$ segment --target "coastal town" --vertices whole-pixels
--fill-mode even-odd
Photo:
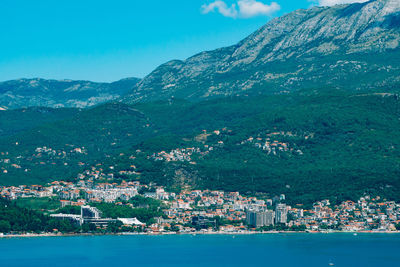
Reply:
[[[193,146],[189,146],[156,152],[145,152],[137,149],[131,154],[120,153],[116,159],[126,161],[125,165],[98,163],[90,165],[87,163],[88,149],[82,146],[66,145],[64,149],[55,149],[47,146],[37,147],[27,159],[37,165],[68,165],[67,158],[74,158],[78,167],[83,169],[70,181],[59,180],[40,185],[0,186],[0,199],[17,203],[23,201],[47,201],[52,203],[51,207],[42,207],[39,211],[50,218],[70,223],[80,229],[85,225],[93,225],[91,229],[104,230],[112,224],[115,232],[134,232],[154,234],[165,233],[265,233],[285,231],[298,232],[397,232],[400,228],[400,204],[379,197],[366,194],[357,200],[333,203],[327,198],[312,204],[294,203],[283,194],[272,195],[231,192],[216,190],[196,190],[186,187],[175,190],[153,183],[145,183],[141,181],[140,162],[136,161],[137,157],[141,157],[150,162],[185,162],[195,166],[198,160],[224,147],[226,137],[232,132],[228,128],[211,131],[204,130],[194,138],[197,143]],[[303,156],[303,151],[296,145],[296,141],[313,139],[314,133],[274,132],[260,132],[236,144],[242,146],[246,145],[260,149],[269,157],[278,157],[282,154]],[[29,175],[30,169],[22,166],[23,156],[11,157],[8,152],[0,152],[1,173],[6,176],[8,171],[21,170]]]
[[[247,233],[289,231],[324,232],[393,232],[398,230],[400,223],[400,204],[377,197],[364,196],[357,201],[346,201],[338,205],[332,205],[329,200],[323,200],[315,203],[309,208],[304,208],[302,204],[288,205],[285,194],[265,199],[242,195],[238,192],[231,192],[204,190],[184,190],[180,192],[168,192],[164,187],[153,184],[142,184],[137,181],[114,183],[96,183],[91,180],[77,180],[77,183],[60,181],[55,181],[43,186],[39,185],[0,187],[0,197],[12,201],[16,201],[20,199],[51,199],[59,202],[60,208],[71,207],[80,208],[80,214],[70,214],[49,212],[49,216],[61,220],[68,220],[75,224],[91,223],[98,228],[103,228],[112,223],[119,222],[119,227],[126,230],[152,234],[158,234],[175,232],[180,233]],[[129,209],[146,208],[146,199],[157,203],[157,216],[144,222],[137,218],[103,218],[101,209],[94,207],[101,202],[118,207],[125,207]],[[143,200],[141,205],[130,200],[139,198]]]

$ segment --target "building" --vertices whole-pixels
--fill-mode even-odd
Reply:
[[[216,226],[216,221],[217,220],[213,219],[203,216],[194,216],[192,219],[192,225],[199,228],[204,229],[208,228],[211,226]]]
[[[288,209],[286,205],[287,204],[279,204],[276,206],[275,217],[275,222],[278,224],[287,224],[287,219]]]
[[[141,222],[136,218],[118,218],[118,220],[122,222],[125,225],[141,225],[139,226],[145,225],[145,224]]]
[[[102,213],[101,212],[101,211],[94,207],[86,206],[81,206],[81,215],[67,214],[55,214],[49,215],[53,218],[59,219],[62,220],[68,220],[72,223],[81,225],[85,223],[92,223],[98,226],[105,226],[112,222],[116,222],[117,220],[106,218],[101,218]]]
[[[81,209],[81,217],[84,219],[100,219],[102,214],[101,211],[94,207],[86,206],[82,206]]]
[[[81,217],[84,223],[92,223],[96,225],[97,226],[106,226],[110,223],[114,223],[118,221],[117,220],[108,218],[101,218],[102,214],[102,212],[96,208],[95,207],[87,206],[82,206],[81,209]]]
[[[274,212],[270,210],[264,211],[260,211],[248,210],[246,213],[246,218],[247,224],[253,227],[257,228],[265,226],[274,225],[274,216],[275,218]]]
[[[83,221],[81,216],[80,215],[68,214],[51,214],[50,217],[55,218],[61,220],[67,220],[71,222],[72,224],[81,225],[83,224]]]

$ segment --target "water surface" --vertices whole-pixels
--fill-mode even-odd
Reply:
[[[104,236],[29,238],[20,238],[0,239],[0,266],[126,266],[305,266],[309,267],[318,266],[343,266],[360,267],[375,266],[380,267],[391,266],[400,266],[400,234],[359,234],[355,236],[351,234],[265,234],[263,235],[196,235],[146,236]]]

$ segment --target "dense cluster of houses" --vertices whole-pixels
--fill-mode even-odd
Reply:
[[[240,143],[243,144],[250,144],[264,151],[269,155],[276,155],[281,152],[287,152],[294,153],[299,155],[303,155],[303,151],[297,148],[295,144],[290,144],[290,143],[277,140],[279,136],[284,137],[297,137],[296,135],[290,132],[275,132],[267,134],[260,134],[256,137],[250,137]],[[308,139],[310,136],[307,135],[303,138]]]
[[[139,181],[116,183],[95,183],[91,180],[80,180],[76,183],[60,181],[55,181],[44,186],[38,185],[11,187],[0,187],[0,196],[12,200],[20,198],[30,198],[55,197],[59,198],[62,206],[83,206],[94,202],[125,203],[135,196],[140,195],[147,198],[159,199],[164,205],[162,218],[156,218],[156,222],[150,226],[151,231],[162,231],[169,228],[173,225],[177,227],[182,231],[193,231],[193,223],[195,219],[210,222],[215,222],[215,218],[222,218],[225,223],[221,226],[220,231],[235,232],[254,230],[258,224],[252,228],[244,222],[249,219],[249,211],[262,212],[260,213],[276,210],[278,206],[284,206],[284,215],[273,215],[272,220],[278,216],[285,216],[278,220],[289,228],[295,226],[302,226],[310,231],[395,231],[397,226],[400,222],[400,205],[392,201],[384,201],[378,197],[372,198],[366,195],[356,202],[346,201],[333,207],[328,199],[315,203],[312,209],[302,209],[300,205],[293,207],[282,204],[285,200],[285,195],[277,196],[271,199],[260,199],[244,196],[236,192],[231,192],[204,190],[183,191],[179,193],[167,192],[162,186],[142,185]],[[212,223],[207,225],[211,228],[203,231],[213,231]]]
[[[378,197],[373,198],[369,196],[364,196],[356,202],[351,201],[347,201],[335,206],[330,205],[329,199],[315,203],[312,210],[303,211],[303,216],[294,216],[293,224],[301,225],[306,225],[311,230],[335,229],[345,231],[396,231],[396,226],[400,224],[400,205],[392,201],[386,201]]]
[[[211,132],[207,132],[207,130],[203,130],[201,134],[198,135],[193,139],[197,141],[197,146],[185,148],[177,148],[170,151],[169,152],[163,151],[155,153],[147,158],[151,159],[158,161],[166,161],[168,162],[173,161],[190,162],[194,164],[193,157],[195,155],[202,157],[206,156],[215,149],[224,145],[224,141],[222,140],[225,134],[232,131],[224,128],[220,130],[215,130]]]
[[[192,160],[192,156],[195,154],[202,156],[209,154],[209,152],[213,150],[213,146],[204,145],[204,147],[179,148],[172,150],[169,152],[162,151],[157,153],[154,153],[150,158],[157,161],[168,161],[166,162],[174,161],[178,161],[185,162],[183,161],[191,162]]]

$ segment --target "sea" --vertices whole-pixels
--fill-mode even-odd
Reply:
[[[357,234],[345,233],[311,234],[264,234],[242,235],[166,235],[158,236],[140,235],[118,236],[80,236],[66,237],[0,238],[0,266],[105,266],[109,267],[126,266],[255,266],[304,266],[308,267],[335,266],[365,267],[370,266],[379,267],[392,266],[400,266],[400,234]]]

